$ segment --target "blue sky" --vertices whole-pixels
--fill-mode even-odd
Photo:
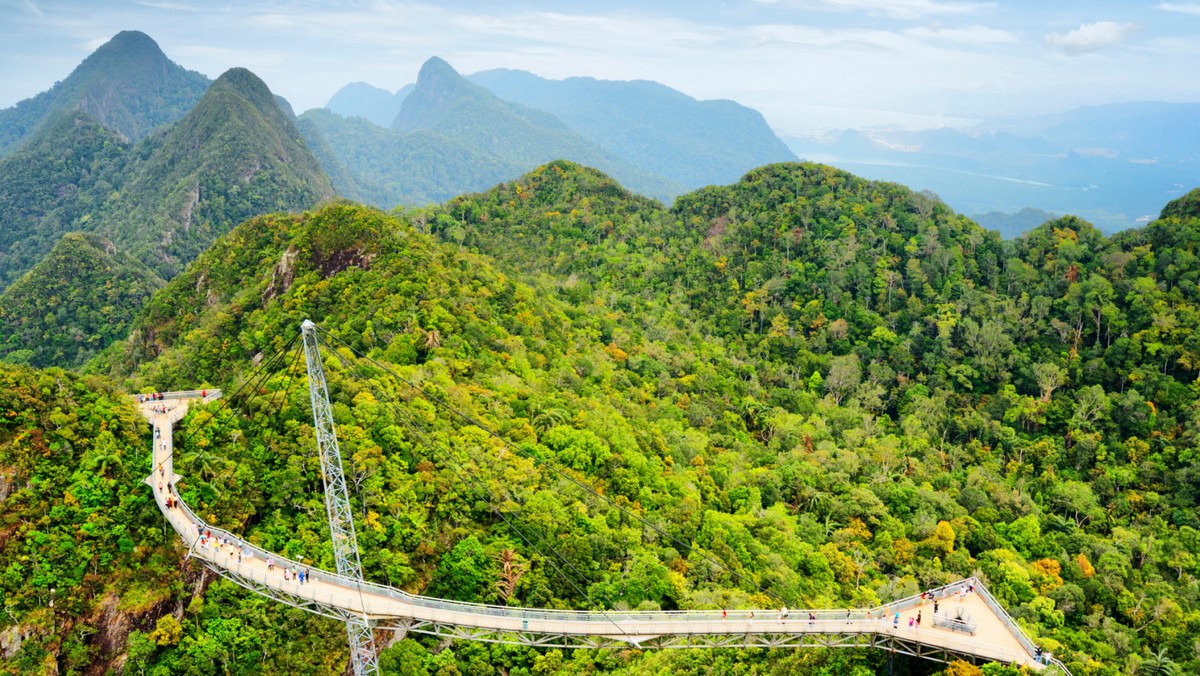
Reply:
[[[197,0],[0,0],[0,108],[38,93],[67,75],[87,54],[123,28],[147,32],[175,62],[214,78],[231,66],[250,67],[299,111],[322,105],[341,85],[359,80],[392,90],[413,81],[423,60],[440,55],[464,74],[496,67],[524,69],[552,79],[584,74],[605,79],[654,79],[698,98],[729,98],[757,108],[782,133],[809,133],[831,128],[883,125],[917,127],[967,124],[984,117],[1054,112],[1084,105],[1133,100],[1200,101],[1200,1],[1078,0],[787,0],[552,2],[412,2],[375,0],[205,1]]]

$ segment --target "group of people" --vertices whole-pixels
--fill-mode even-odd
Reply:
[[[215,539],[210,529],[205,529],[201,523],[195,523],[199,539],[198,546],[207,548],[211,547],[215,549],[218,555],[224,553],[227,544],[230,548],[227,554],[231,559],[236,556],[238,564],[242,563],[243,559],[253,559],[253,551],[244,543],[218,533]]]
[[[308,568],[301,569],[292,565],[283,568],[284,581],[296,581],[300,584],[305,584],[311,581],[311,572]],[[267,558],[266,563],[269,571],[273,571],[275,567],[275,563],[273,558]]]
[[[158,484],[158,492],[163,495],[164,503],[168,509],[174,509],[179,507],[179,502],[173,493],[173,485],[169,482],[164,483],[165,469],[161,461],[158,466],[158,472],[160,476],[160,480]]]
[[[174,509],[179,507],[179,501],[173,494],[173,489],[171,484],[167,483],[165,486],[165,494],[164,491],[164,484],[161,480],[159,483],[159,490],[160,494],[164,494],[164,503],[168,509]]]
[[[1035,661],[1041,664],[1048,665],[1051,663],[1051,655],[1049,651],[1045,651],[1040,645],[1035,648]]]

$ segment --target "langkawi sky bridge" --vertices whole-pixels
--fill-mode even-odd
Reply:
[[[745,610],[627,611],[595,606],[596,610],[554,610],[486,605],[420,596],[363,579],[349,498],[319,349],[320,343],[351,372],[357,372],[343,353],[358,351],[306,320],[301,332],[336,570],[328,572],[259,548],[240,536],[208,523],[178,498],[181,477],[173,471],[173,425],[185,417],[190,405],[211,402],[222,397],[220,390],[182,391],[139,397],[141,410],[154,427],[153,470],[147,480],[164,515],[188,549],[188,555],[225,578],[259,595],[345,623],[354,673],[358,676],[378,673],[375,637],[413,632],[446,638],[545,647],[578,648],[874,648],[944,662],[959,659],[974,663],[993,661],[1070,674],[1062,663],[1043,654],[978,580],[964,580],[873,608],[815,609],[778,608]],[[465,467],[456,466],[456,474],[533,550],[537,552],[577,590],[584,593],[557,562],[574,567],[545,542],[540,546],[499,508],[500,500]],[[689,550],[688,546],[545,461],[526,454],[544,467]],[[500,439],[493,431],[369,357],[359,357],[388,372],[461,419]],[[269,374],[269,364],[279,362],[295,338],[272,358],[262,361],[257,373]],[[409,430],[436,452],[426,436],[405,419]],[[311,571],[303,583],[289,572],[294,569]],[[924,620],[917,626],[910,626],[908,620],[921,611]],[[934,614],[933,599],[939,599],[940,611]],[[721,562],[698,553],[723,569]],[[376,389],[378,399],[391,401]]]

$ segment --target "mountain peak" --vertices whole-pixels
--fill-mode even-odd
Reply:
[[[1200,188],[1196,188],[1184,195],[1176,199],[1169,202],[1161,211],[1159,218],[1162,219],[1173,218],[1184,219],[1195,218],[1200,215]]]
[[[266,83],[251,71],[241,67],[235,67],[226,71],[212,84],[206,97],[218,95],[223,92],[231,92],[249,101],[261,110],[278,107],[276,100]]]
[[[156,73],[173,64],[155,41],[148,35],[139,31],[128,30],[119,32],[111,39],[99,47],[81,63],[76,72],[97,74],[107,78],[136,80],[148,74]]]
[[[126,30],[118,33],[106,43],[96,50],[95,54],[118,51],[128,53],[140,52],[144,54],[156,55],[166,58],[157,42],[145,33],[135,30]]]
[[[68,77],[50,89],[0,112],[0,156],[16,148],[56,114],[64,111],[82,110],[107,127],[133,140],[142,138],[158,127],[180,119],[199,99],[208,85],[208,79],[200,73],[186,70],[171,61],[152,38],[140,31],[122,31],[83,60]]]
[[[453,78],[462,79],[462,76],[447,62],[438,56],[432,56],[422,66],[418,74],[417,85],[421,86],[422,82],[428,83],[428,81],[437,78]]]

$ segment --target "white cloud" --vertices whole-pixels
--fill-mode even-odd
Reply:
[[[924,40],[945,42],[966,45],[992,45],[1015,44],[1020,42],[1019,36],[1012,32],[979,25],[957,28],[945,28],[936,23],[931,26],[925,26],[907,29],[905,34]]]
[[[995,7],[993,2],[971,2],[959,0],[783,0],[784,3],[805,8],[847,12],[864,12],[870,14],[880,14],[895,19],[917,19],[928,16],[972,14]],[[778,4],[780,0],[757,0],[765,4]]]
[[[1165,11],[1196,15],[1200,15],[1200,3],[1183,3],[1163,2],[1158,5],[1158,9]]]
[[[31,0],[24,0],[24,5],[27,10],[31,13],[35,15],[39,18],[44,18],[44,12]]]
[[[1110,20],[1083,24],[1078,28],[1062,35],[1056,33],[1047,35],[1045,39],[1046,44],[1057,48],[1067,54],[1076,55],[1116,46],[1125,42],[1140,29],[1140,25],[1132,23],[1117,23]]]

